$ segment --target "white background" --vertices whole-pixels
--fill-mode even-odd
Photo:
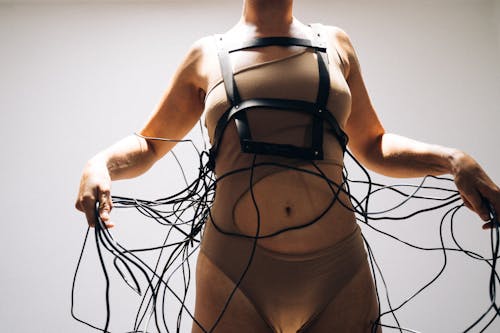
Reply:
[[[3,332],[87,332],[91,330],[71,319],[69,312],[71,280],[85,229],[84,217],[73,208],[80,174],[86,160],[99,150],[138,129],[157,103],[172,73],[191,43],[202,36],[225,31],[239,19],[242,1],[206,1],[63,1],[0,1],[0,147],[2,159],[0,178],[0,202],[2,230],[0,234],[0,321]],[[298,0],[295,5],[295,15],[299,20],[340,26],[350,34],[358,53],[371,97],[387,130],[425,141],[461,148],[476,157],[495,181],[500,184],[499,141],[500,106],[500,0],[417,0],[314,1]],[[401,313],[400,318],[404,326],[425,332],[458,332],[477,319],[488,305],[487,268],[473,263],[462,255],[450,257],[450,265],[442,279]],[[372,245],[384,268],[396,304],[433,275],[442,261],[440,254],[417,254],[382,238],[372,237]],[[124,181],[114,185],[113,194],[153,198],[169,193],[179,181],[168,176],[173,165],[166,161],[153,168],[150,173],[136,180]],[[82,316],[98,324],[103,323],[102,275],[91,251],[83,275],[78,309]],[[481,231],[479,219],[465,213],[456,229],[459,236],[472,249],[487,253],[489,234]],[[437,222],[424,219],[411,225],[404,223],[390,227],[425,245],[437,245]],[[131,318],[115,309],[116,331],[130,329]],[[122,236],[148,240],[152,236],[137,223],[133,232]],[[499,332],[498,322],[487,332]]]

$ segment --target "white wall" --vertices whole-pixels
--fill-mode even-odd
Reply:
[[[97,151],[138,128],[156,104],[173,71],[191,42],[204,35],[223,31],[235,23],[240,12],[240,1],[215,1],[111,3],[21,4],[12,1],[0,5],[0,136],[2,159],[0,199],[4,228],[0,235],[0,323],[11,332],[89,332],[69,317],[70,284],[84,230],[84,217],[72,209],[80,174],[85,161]],[[357,49],[371,96],[387,129],[419,139],[462,148],[475,156],[496,182],[500,182],[498,150],[500,48],[499,1],[484,0],[400,1],[395,0],[333,1],[300,1],[296,2],[296,16],[304,22],[321,22],[340,26],[350,34]],[[426,332],[452,332],[463,330],[487,305],[487,270],[460,257],[452,257],[452,264],[440,283],[420,298],[401,315],[403,325]],[[395,299],[400,299],[426,279],[439,267],[441,257],[415,254],[373,237],[374,247],[388,273]],[[175,181],[166,177],[172,165],[167,160],[139,179],[116,183],[112,193],[152,198],[165,194]],[[94,276],[101,277],[98,266],[89,256],[80,289],[91,295],[79,306],[87,318],[101,320],[95,309],[102,306],[101,299],[93,301],[91,297],[101,297],[102,292],[91,283]],[[469,246],[486,253],[489,235],[479,231],[479,221],[470,214],[457,231]],[[421,221],[420,225],[398,225],[409,229],[417,241],[428,243],[437,239],[436,230],[428,226],[434,221]],[[136,233],[136,237],[147,239],[152,235]],[[489,332],[496,332],[500,326],[497,322]],[[412,266],[424,271],[413,273]]]
[[[498,46],[500,49],[500,1],[498,0],[492,0],[495,9],[494,13],[495,13],[494,19],[496,23],[497,30]]]

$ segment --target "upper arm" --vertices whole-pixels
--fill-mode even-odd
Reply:
[[[369,164],[371,158],[376,157],[372,154],[377,153],[380,143],[380,139],[385,132],[382,124],[378,117],[372,104],[362,76],[359,62],[355,51],[348,35],[340,29],[336,28],[335,31],[337,43],[339,47],[339,52],[344,61],[346,67],[344,71],[351,94],[352,102],[350,115],[345,126],[345,131],[349,138],[349,148],[361,161]]]
[[[206,78],[204,66],[205,51],[207,40],[201,39],[192,45],[189,51],[180,64],[174,74],[158,105],[145,124],[139,132],[142,136],[151,137],[165,138],[177,140],[182,139],[192,128],[200,118],[204,107],[204,97],[206,89]],[[157,158],[161,157],[169,151],[176,143],[156,140],[148,140]]]

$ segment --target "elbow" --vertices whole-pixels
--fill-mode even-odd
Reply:
[[[383,132],[362,141],[349,146],[350,150],[359,162],[367,168],[373,171],[380,173],[383,169],[384,163],[383,140],[385,132]]]
[[[158,161],[161,157],[153,141],[145,138],[143,138],[144,142],[145,143],[141,143],[141,147],[144,147],[143,151],[147,157],[148,162],[149,160],[151,165]]]

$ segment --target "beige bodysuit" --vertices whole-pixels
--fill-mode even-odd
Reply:
[[[221,64],[222,77],[207,93],[205,106],[206,124],[212,144],[212,161],[217,179],[215,200],[203,236],[201,250],[235,285],[248,298],[272,332],[305,332],[322,314],[325,309],[367,261],[363,241],[342,182],[343,153],[347,142],[342,130],[349,115],[351,99],[349,88],[342,73],[342,61],[338,53],[327,54],[320,25],[312,28],[314,38],[309,41],[290,39],[261,39],[231,48],[223,36],[216,36]],[[233,53],[249,50],[259,51],[269,47],[289,47],[291,42],[302,47],[288,56],[240,68],[233,68],[230,60]],[[294,197],[301,202],[301,212],[292,204],[277,215],[273,201],[291,194],[285,193],[290,186],[295,187]],[[298,181],[292,185],[279,183],[280,175]],[[336,238],[326,236],[338,233],[339,225],[343,226],[343,234]],[[317,237],[319,246],[308,244]]]

